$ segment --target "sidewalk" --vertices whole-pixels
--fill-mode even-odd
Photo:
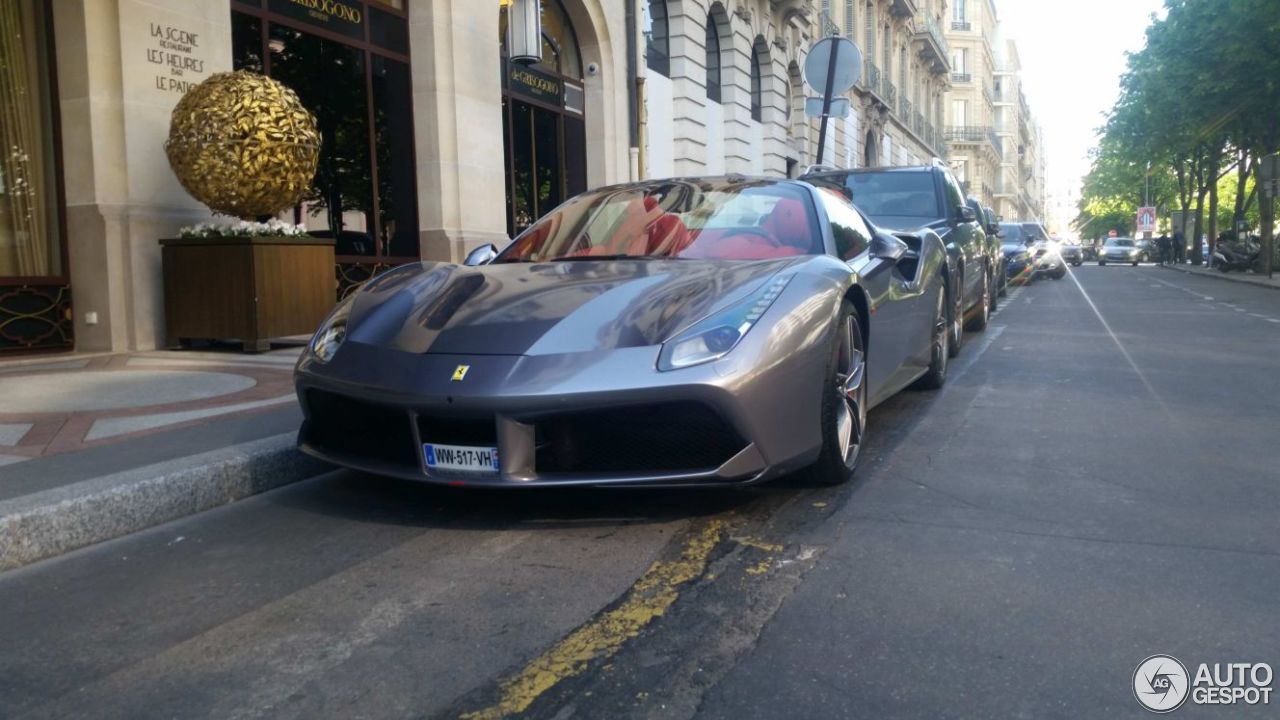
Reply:
[[[1273,278],[1269,279],[1264,275],[1257,275],[1250,272],[1237,272],[1225,273],[1203,266],[1185,265],[1157,265],[1165,268],[1189,274],[1215,278],[1228,281],[1278,289],[1280,289],[1280,272],[1276,272]]]
[[[325,466],[295,451],[294,438],[301,416],[292,388],[292,368],[301,347],[291,347],[258,355],[225,352],[163,351],[113,355],[78,355],[0,360],[0,571],[168,521],[321,472]]]

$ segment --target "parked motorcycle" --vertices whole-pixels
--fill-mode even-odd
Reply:
[[[1234,271],[1246,271],[1251,269],[1258,273],[1265,272],[1264,261],[1262,254],[1262,245],[1260,236],[1254,235],[1246,235],[1238,239],[1230,233],[1224,233],[1215,244],[1212,260],[1212,266],[1224,273]]]

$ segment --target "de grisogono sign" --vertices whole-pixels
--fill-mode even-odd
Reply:
[[[332,31],[363,40],[364,34],[363,24],[364,20],[362,4],[354,0],[270,0],[269,9],[275,13],[316,25]]]

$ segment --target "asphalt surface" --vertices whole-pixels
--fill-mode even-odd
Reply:
[[[1185,663],[1280,662],[1280,451],[1280,293],[1146,267],[1084,267],[1062,279],[1015,290],[984,333],[970,334],[941,393],[905,392],[870,413],[872,437],[856,480],[843,488],[811,488],[792,481],[740,491],[488,493],[446,490],[339,472],[0,576],[0,717],[217,718],[495,717],[908,718],[1100,718],[1148,716],[1133,697],[1132,675],[1144,657],[1167,652]],[[1181,707],[1174,717],[1275,717],[1279,698],[1269,707]]]

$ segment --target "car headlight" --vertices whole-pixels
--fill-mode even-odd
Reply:
[[[782,292],[794,274],[787,274],[773,279],[741,301],[731,307],[714,314],[694,324],[663,344],[659,357],[658,370],[665,371],[688,367],[716,360],[728,354],[758,321]]]
[[[309,343],[308,347],[312,356],[321,363],[327,363],[332,359],[345,339],[347,322],[356,293],[352,293],[349,297],[341,302],[330,314],[322,324]]]

